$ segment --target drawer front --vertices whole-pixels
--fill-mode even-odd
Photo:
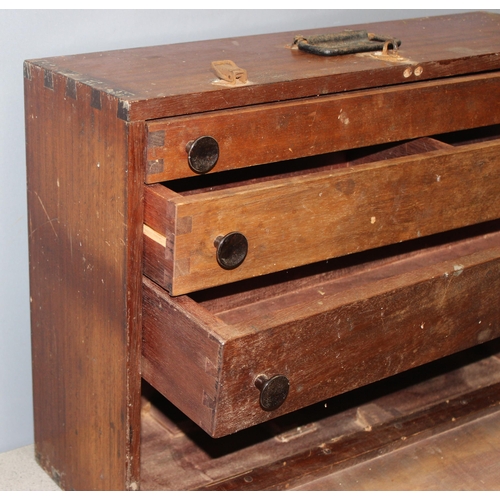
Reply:
[[[146,182],[151,183],[197,175],[189,166],[188,157],[207,159],[208,168],[218,159],[210,172],[214,172],[356,148],[500,123],[500,109],[490,103],[500,101],[500,76],[494,73],[445,80],[395,86],[367,91],[351,92],[332,96],[194,115],[149,122],[148,127],[147,167]],[[188,146],[201,137],[210,137],[217,142],[218,155],[210,148],[198,147],[194,153]]]
[[[390,259],[359,269],[335,271],[291,282],[288,289],[270,286],[203,301],[195,296],[170,297],[164,290],[145,278],[144,291],[143,377],[173,403],[212,436],[217,437],[231,433],[494,338],[500,335],[500,310],[498,306],[498,292],[500,285],[500,232],[411,254],[399,259]],[[255,381],[276,377],[288,383],[288,395],[278,392],[280,406],[263,409],[260,397],[268,389]]]
[[[500,214],[500,139],[484,143],[447,148],[397,159],[386,160],[339,169],[300,175],[213,191],[184,195],[174,193],[161,184],[146,188],[144,273],[173,294],[177,295],[274,272],[498,218]],[[248,245],[246,256],[239,266],[229,270],[220,266],[218,239],[232,233],[244,234]]]

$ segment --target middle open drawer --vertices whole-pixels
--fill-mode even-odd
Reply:
[[[261,166],[259,171],[274,168],[277,174],[194,188],[192,183],[175,182],[145,186],[144,273],[174,296],[249,278],[482,222],[500,218],[500,139],[454,146],[432,139],[424,138],[378,150],[362,150],[355,161],[341,153],[316,159],[304,160],[308,166],[296,170],[288,164]],[[244,169],[235,175],[247,175],[252,169]],[[326,164],[309,168],[313,161]]]

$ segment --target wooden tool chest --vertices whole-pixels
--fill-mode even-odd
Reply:
[[[185,481],[171,463],[183,463],[183,453],[174,454],[174,438],[203,430],[212,447],[226,447],[266,424],[268,429],[324,403],[340,406],[345,394],[438,360],[482,346],[489,353],[479,366],[489,366],[499,347],[500,323],[500,15],[478,12],[317,31],[349,37],[366,29],[370,40],[383,38],[382,48],[331,56],[312,54],[299,47],[312,33],[282,33],[25,61],[25,84],[36,458],[64,489],[143,489],[217,488],[225,478],[242,476],[220,489],[285,488],[299,484],[300,471],[273,485],[255,480],[244,471],[257,467],[239,451],[229,469],[212,474],[193,463]],[[440,395],[447,400],[475,390],[474,403],[458,423],[497,409],[495,367],[490,376],[462,387],[457,380]],[[426,384],[412,410],[440,413],[426,398]],[[366,408],[353,419],[330,416],[332,428],[347,429]],[[167,413],[179,411],[193,423],[177,425]],[[301,428],[312,434],[320,427],[313,414]],[[320,432],[306,446],[339,440]],[[318,459],[311,479],[331,471]],[[307,452],[293,448],[277,453],[275,459]],[[383,414],[403,415],[396,402]]]

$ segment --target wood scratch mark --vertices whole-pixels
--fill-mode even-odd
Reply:
[[[448,278],[445,283],[445,287],[441,299],[440,303],[440,307],[442,307],[446,300],[447,293],[453,279],[453,276],[457,276],[454,274],[450,276],[448,273],[445,273],[445,278]]]
[[[311,117],[312,117],[312,121],[310,122],[309,127],[315,126],[314,125],[316,121],[317,115],[317,110],[315,110],[308,115]]]
[[[338,116],[338,120],[342,122],[345,125],[349,125],[350,121],[346,112],[341,109],[340,112],[340,114]]]
[[[313,120],[309,123],[309,127],[312,128],[314,127],[317,117],[318,113],[318,109],[316,105],[316,108],[309,115],[309,117]],[[317,133],[314,133],[314,135],[311,141],[310,149],[313,150],[316,148],[316,144],[319,138]]]
[[[441,305],[444,304],[447,294],[449,288],[454,277],[457,277],[461,275],[464,269],[464,266],[460,264],[454,264],[453,266],[454,272],[450,274],[445,272],[444,277],[448,279],[447,280],[445,286],[445,287],[441,301]]]
[[[36,195],[48,220],[47,222],[50,223],[56,237],[57,239],[58,237],[58,235],[53,224],[54,219],[56,222],[58,219],[57,217],[52,219],[50,217],[39,195],[35,192]]]
[[[384,333],[387,331],[385,321],[385,312],[383,310],[383,306],[381,309],[381,317],[382,329]],[[390,363],[390,357],[389,359],[389,365]]]

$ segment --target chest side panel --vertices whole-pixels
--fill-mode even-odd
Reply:
[[[138,349],[138,331],[131,326],[140,318],[137,285],[138,272],[133,268],[141,249],[133,243],[134,224],[128,222],[128,211],[141,213],[140,192],[129,192],[128,185],[134,175],[133,164],[129,165],[128,125],[117,117],[117,101],[86,86],[28,63],[25,69],[30,268],[36,456],[38,460],[60,486],[66,489],[121,489],[133,486],[138,474],[138,454],[130,452],[139,445],[131,430],[138,420],[128,404],[139,390]]]

